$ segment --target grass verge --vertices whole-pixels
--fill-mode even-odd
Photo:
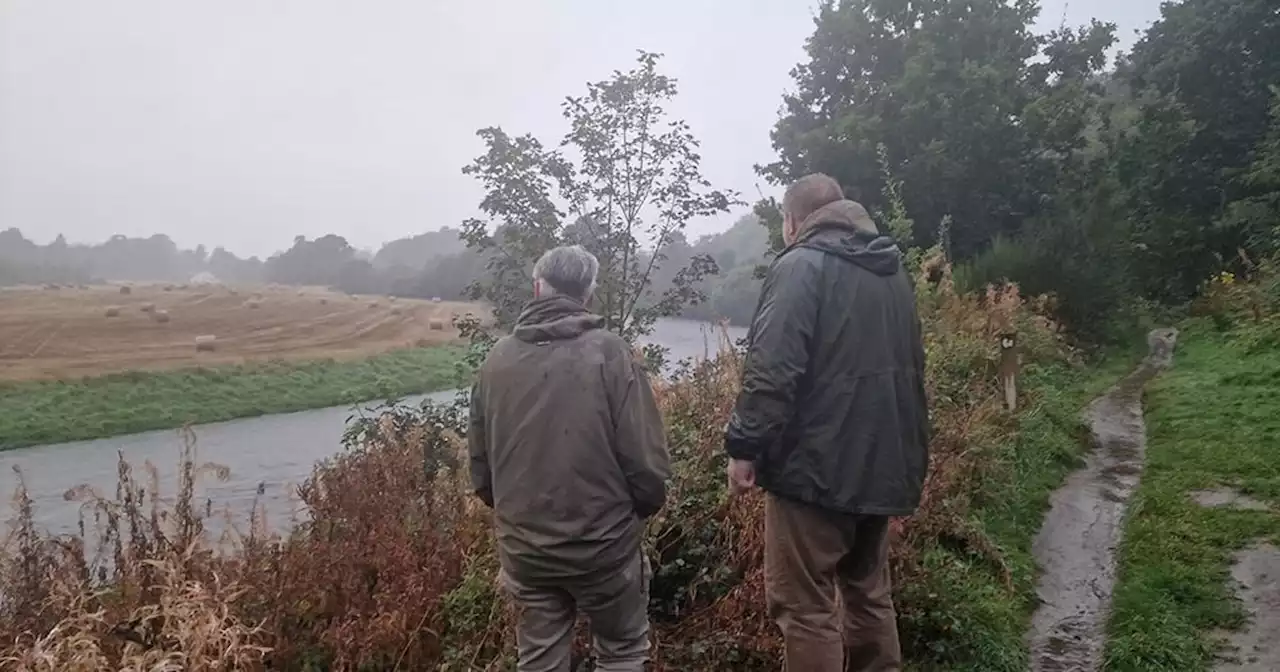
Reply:
[[[46,381],[0,384],[0,450],[57,442],[93,439],[143,431],[176,428],[188,423],[201,423],[355,403],[446,389],[455,384],[455,365],[465,350],[458,345],[399,350],[357,361],[270,362],[158,372],[130,372],[72,381]]]
[[[986,446],[991,467],[979,476],[973,507],[966,521],[971,528],[942,538],[923,553],[923,582],[898,585],[899,601],[908,604],[928,604],[928,610],[902,612],[903,645],[912,670],[1026,671],[1029,660],[1025,640],[1029,619],[1035,605],[1036,564],[1032,555],[1032,543],[1041,526],[1051,493],[1080,465],[1089,444],[1082,416],[1085,405],[1112,385],[1137,362],[1127,354],[1109,357],[1086,369],[1071,369],[1061,366],[1029,371],[1023,381],[1032,405],[1022,412],[1013,438]]]
[[[1214,630],[1241,627],[1245,618],[1233,594],[1230,579],[1231,554],[1259,539],[1280,538],[1280,520],[1274,513],[1202,508],[1191,499],[1191,492],[1225,486],[1274,505],[1280,505],[1280,463],[1273,452],[1280,437],[1280,350],[1250,350],[1225,335],[1195,327],[1182,335],[1174,366],[1147,389],[1146,414],[1148,440],[1146,473],[1130,509],[1120,559],[1120,573],[1109,630],[1107,670],[1165,670],[1187,672],[1212,669],[1218,646]]]

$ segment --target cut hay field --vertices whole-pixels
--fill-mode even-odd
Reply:
[[[133,286],[129,295],[122,295],[118,286],[100,286],[78,289],[23,288],[0,291],[0,381],[69,380],[130,371],[148,371],[278,360],[358,359],[398,349],[454,342],[458,336],[451,323],[452,316],[478,310],[474,304],[363,296],[355,297],[322,289],[194,287],[165,289],[163,285]],[[213,335],[213,350],[197,352],[196,338]],[[119,314],[106,317],[113,307]]]
[[[251,288],[235,290],[223,287],[174,288],[135,285],[127,295],[117,285],[74,289],[9,289],[0,291],[0,449],[98,438],[238,418],[387,399],[446,389],[456,384],[456,365],[465,349],[450,321],[455,315],[480,312],[474,304],[346,295],[319,289]]]

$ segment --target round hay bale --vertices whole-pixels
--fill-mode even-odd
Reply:
[[[162,287],[163,291],[168,292],[172,292],[174,289],[174,285],[170,284],[167,284]]]
[[[154,303],[145,303],[140,306],[140,311],[146,313],[150,313],[154,312],[156,307]]]
[[[397,301],[397,297],[393,296],[388,298],[388,302],[390,303],[394,303]]]
[[[400,316],[403,312],[400,307],[391,307],[390,314],[394,316]]]
[[[369,308],[371,309],[375,309],[379,307],[380,306],[379,302],[375,301],[374,301],[369,304]]]
[[[118,317],[120,314],[120,310],[118,307],[112,306],[105,309],[105,317],[110,318]]]
[[[132,289],[129,285],[125,285],[120,287],[119,292],[122,295],[128,295],[132,294]]]
[[[216,346],[216,336],[212,335],[203,335],[195,337],[195,347],[197,352],[203,352],[201,351],[211,352],[215,350]]]
[[[442,301],[441,297],[436,296],[430,300],[434,303],[439,303]]]
[[[163,324],[170,322],[170,316],[168,312],[164,310],[156,310],[152,312],[152,318],[155,322]]]
[[[445,327],[445,321],[438,319],[431,319],[428,324],[430,330],[435,331],[443,331]]]
[[[243,305],[249,309],[259,309],[261,306],[261,299],[252,298],[245,301]]]

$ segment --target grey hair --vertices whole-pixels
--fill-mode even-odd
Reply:
[[[798,225],[814,212],[829,204],[844,199],[844,194],[839,184],[834,178],[822,173],[812,173],[801,178],[788,187],[783,196],[783,211],[793,217]]]
[[[557,247],[543,254],[534,265],[533,274],[534,280],[540,280],[557,293],[585,302],[594,291],[600,263],[593,254],[580,245]]]

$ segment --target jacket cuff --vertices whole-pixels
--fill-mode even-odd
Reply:
[[[741,438],[730,436],[726,436],[725,441],[725,449],[727,453],[732,459],[756,462],[763,452],[757,443]]]

